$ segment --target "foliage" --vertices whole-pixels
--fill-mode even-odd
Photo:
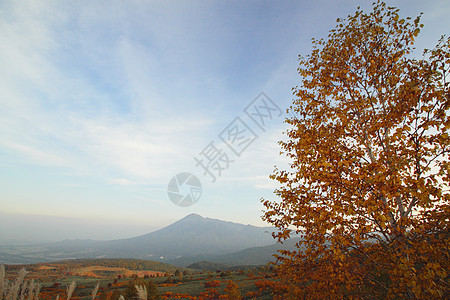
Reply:
[[[265,289],[261,295],[261,287],[257,287],[255,281],[272,277],[273,273],[267,268],[260,268],[250,277],[239,271],[227,271],[227,281],[217,273],[212,279],[205,273],[193,273],[188,277],[184,277],[182,281],[170,284],[164,283],[167,278],[155,277],[151,279],[139,278],[135,279],[122,277],[119,281],[113,273],[107,278],[98,279],[95,275],[80,276],[71,274],[72,270],[66,270],[61,273],[54,274],[59,281],[55,283],[53,278],[46,277],[47,266],[53,266],[52,262],[47,264],[39,264],[43,272],[27,272],[27,276],[39,280],[43,286],[38,295],[40,299],[67,299],[68,293],[67,287],[73,286],[72,291],[72,298],[91,299],[96,295],[95,299],[134,299],[138,297],[137,285],[141,292],[147,290],[147,299],[239,299],[240,295],[246,295],[254,290],[260,299],[271,299],[271,290]],[[26,272],[22,270],[18,277],[14,278],[14,274],[6,274],[5,269],[0,266],[0,279],[8,283],[0,284],[0,288],[14,285]],[[25,299],[37,299],[35,294],[30,298],[31,294],[27,294],[25,289],[20,288],[15,297],[9,297],[5,299],[21,299],[22,295],[26,295]],[[5,278],[12,278],[11,283]],[[59,267],[54,271],[60,271]],[[11,266],[7,266],[8,271]],[[25,294],[21,292],[25,290]]]
[[[148,289],[147,287],[148,293],[148,295],[149,299],[156,300],[160,299],[159,291],[158,290],[157,286],[153,280],[150,280],[148,283]]]
[[[122,292],[122,296],[123,295],[125,299],[133,299],[137,298],[137,290],[135,288],[134,282],[130,282],[127,286],[124,292]]]
[[[218,280],[215,280],[211,281],[206,281],[204,284],[204,286],[208,288],[211,287],[219,287],[221,284],[222,283]]]
[[[112,300],[118,300],[120,298],[121,294],[119,290],[114,290],[111,297]]]
[[[205,289],[205,291],[200,293],[199,296],[200,299],[219,299],[220,295],[219,291],[217,289],[211,288],[207,288],[209,289]]]
[[[281,183],[276,192],[281,201],[262,200],[266,208],[263,219],[275,225],[280,230],[274,235],[281,242],[297,233],[303,238],[297,245],[297,251],[283,251],[279,257],[277,272],[290,294],[284,297],[339,298],[419,298],[426,299],[448,296],[449,244],[449,155],[450,101],[448,77],[450,62],[450,39],[442,38],[435,49],[426,51],[422,59],[408,58],[421,27],[420,17],[401,19],[397,10],[378,0],[370,13],[363,13],[359,8],[354,15],[338,22],[337,28],[331,30],[327,40],[313,40],[313,51],[308,57],[300,57],[301,86],[294,88],[295,100],[289,110],[290,116],[286,121],[291,127],[287,132],[288,140],[280,142],[285,155],[292,161],[289,170],[276,169],[271,177]]]
[[[224,291],[225,293],[226,298],[229,299],[238,300],[242,298],[241,296],[241,292],[238,285],[233,281],[230,280],[227,285]]]

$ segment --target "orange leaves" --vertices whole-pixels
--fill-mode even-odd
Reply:
[[[221,295],[221,297],[224,296],[226,296],[222,298],[233,300],[240,300],[241,298],[241,292],[238,285],[233,281],[229,280],[227,285],[224,291],[225,293],[225,295]]]
[[[219,287],[221,284],[221,282],[217,280],[212,280],[214,281],[206,281],[204,284],[204,286],[208,288],[213,287]]]
[[[431,298],[442,295],[450,259],[447,247],[449,243],[448,226],[450,197],[449,193],[450,117],[449,85],[445,77],[450,68],[450,39],[442,39],[435,49],[426,52],[428,59],[414,60],[407,57],[414,39],[421,31],[420,16],[415,19],[399,17],[397,9],[388,7],[382,2],[376,1],[372,12],[364,13],[360,10],[346,19],[339,19],[336,28],[329,33],[328,40],[313,40],[313,52],[308,56],[300,57],[299,68],[302,83],[293,90],[296,97],[290,110],[292,117],[285,121],[292,127],[287,132],[287,140],[280,143],[286,156],[293,161],[288,171],[276,171],[271,177],[282,185],[276,192],[281,198],[280,202],[263,200],[266,210],[263,219],[277,226],[280,231],[276,236],[280,239],[288,239],[292,228],[301,232],[303,239],[296,252],[287,252],[280,258],[279,273],[284,283],[291,287],[296,297],[328,298],[363,297],[368,294],[381,298],[402,298],[406,297]]]

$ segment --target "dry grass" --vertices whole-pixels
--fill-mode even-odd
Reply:
[[[141,300],[146,300],[147,298],[147,289],[145,285],[141,286],[135,285],[136,291],[137,289],[138,299]]]
[[[36,283],[33,278],[31,281],[26,281],[25,278],[27,272],[25,268],[22,268],[18,273],[18,275],[15,281],[10,281],[6,279],[6,271],[4,265],[0,265],[0,300],[39,300],[40,285]],[[135,286],[138,293],[138,298],[143,300],[147,299],[147,290],[145,286]],[[76,282],[73,280],[66,290],[67,300],[70,300],[75,290],[76,286]],[[92,300],[96,298],[98,292],[99,286],[99,282],[94,288],[92,292]],[[123,296],[118,299],[125,300]],[[59,300],[59,294],[56,298],[56,300]]]
[[[97,283],[97,284],[94,288],[92,292],[92,300],[95,300],[95,298],[97,294],[99,287],[100,283]]]
[[[67,300],[71,300],[69,299],[71,298],[76,286],[76,282],[74,281],[73,280],[69,286],[68,285],[66,292],[67,290]]]
[[[23,300],[35,300],[39,299],[40,285],[33,280],[29,281],[25,280],[25,277],[27,273],[26,269],[22,268],[19,272],[17,277],[15,281],[10,281],[6,279],[6,273],[5,268],[2,264],[0,267],[0,300],[14,300],[18,299]]]

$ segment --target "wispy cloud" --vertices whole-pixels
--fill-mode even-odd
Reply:
[[[10,8],[12,23],[6,18],[1,27],[1,32],[8,42],[2,50],[2,65],[5,71],[0,80],[2,105],[1,122],[4,131],[0,141],[2,147],[35,163],[73,167],[75,171],[107,174],[116,172],[139,179],[153,179],[170,176],[164,172],[185,158],[185,154],[190,152],[189,147],[198,140],[193,133],[202,133],[213,121],[203,114],[201,118],[193,111],[178,111],[167,99],[160,95],[156,86],[160,83],[164,66],[152,56],[150,52],[138,43],[131,44],[126,36],[110,42],[112,48],[105,52],[104,60],[110,63],[109,68],[104,71],[96,69],[98,78],[93,80],[84,73],[66,71],[63,62],[53,59],[62,55],[61,37],[55,27],[66,24],[60,20],[46,19],[47,15],[58,14],[60,7],[53,9],[47,2],[37,9],[30,10],[27,6]],[[80,64],[86,64],[86,57],[83,52],[90,46],[94,52],[99,45],[81,36],[81,54],[72,58],[80,60]],[[117,99],[116,90],[102,87],[97,81],[106,80],[122,81],[117,89],[123,98]],[[94,15],[81,15],[80,20],[84,26],[93,22]],[[106,73],[112,69],[121,73],[113,77]],[[62,17],[63,21],[70,19],[71,15]]]
[[[205,185],[204,196],[197,206],[190,209],[206,213],[227,211],[225,198],[243,206],[242,218],[255,214],[261,193],[270,194],[276,184],[267,177],[272,173],[274,165],[287,166],[288,161],[280,155],[278,141],[284,138],[281,133],[286,127],[278,117],[264,131],[258,131],[258,139],[239,157],[232,157],[235,161],[216,183],[212,183],[195,164],[194,157],[213,140],[221,146],[218,135],[262,90],[284,110],[292,101],[291,87],[297,84],[297,54],[309,53],[311,36],[319,38],[335,25],[335,19],[353,12],[356,8],[352,1],[338,3],[323,1],[307,3],[300,2],[144,1],[0,1],[0,8],[0,172],[5,186],[0,195],[0,204],[12,211],[21,211],[28,203],[30,208],[64,214],[78,210],[81,216],[85,213],[83,205],[93,205],[92,214],[125,215],[147,220],[147,215],[181,217],[186,211],[173,206],[167,198],[167,183],[173,175],[186,171],[196,173]],[[426,4],[402,5],[409,11],[424,11],[432,25],[423,29],[428,39],[433,39],[449,24],[441,13],[449,8],[444,0]],[[29,181],[37,186],[26,191],[12,188]],[[19,164],[22,171],[9,176]]]

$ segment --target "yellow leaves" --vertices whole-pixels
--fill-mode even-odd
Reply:
[[[436,275],[443,279],[447,278],[447,273],[445,269],[441,268],[436,270],[435,271]]]
[[[427,262],[426,269],[430,270],[437,271],[440,269],[441,269],[441,268],[440,264],[431,262],[429,262],[428,264]]]
[[[348,214],[351,215],[355,215],[355,210],[354,212],[353,208],[349,208],[347,211]]]
[[[320,165],[324,167],[328,167],[326,168],[331,167],[333,166],[333,165],[327,161],[322,161]]]
[[[296,291],[298,298],[364,298],[367,294],[377,298],[402,298],[408,293],[417,298],[434,298],[442,289],[442,279],[446,278],[449,264],[445,259],[448,255],[448,236],[444,220],[449,220],[448,196],[441,187],[450,184],[448,175],[449,165],[445,157],[438,157],[441,171],[435,173],[432,159],[449,144],[450,119],[443,111],[449,110],[438,69],[443,57],[450,58],[450,50],[442,46],[431,54],[432,62],[410,60],[407,56],[414,37],[420,33],[418,20],[400,19],[395,8],[386,8],[378,2],[370,14],[359,12],[345,21],[338,19],[338,28],[331,33],[327,41],[315,41],[311,55],[300,59],[302,83],[293,90],[297,98],[291,108],[295,116],[287,122],[291,128],[287,133],[288,140],[280,144],[285,155],[292,160],[289,173],[276,172],[271,178],[283,185],[276,192],[280,200],[262,202],[267,209],[264,219],[279,227],[278,237],[289,238],[288,229],[295,228],[301,231],[304,242],[297,252],[286,252],[286,260],[282,259],[280,268],[286,276],[282,280]],[[443,203],[445,208],[438,212],[436,203]]]
[[[433,269],[428,269],[427,271],[428,277],[429,279],[433,279],[435,277],[435,273]]]

